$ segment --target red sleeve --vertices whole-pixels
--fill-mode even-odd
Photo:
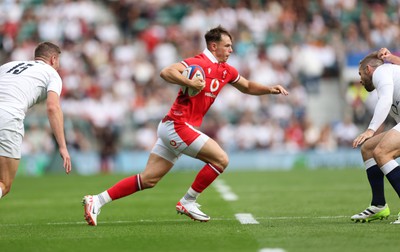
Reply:
[[[229,70],[230,78],[229,83],[236,83],[240,78],[239,71],[238,73],[237,69],[229,65]]]

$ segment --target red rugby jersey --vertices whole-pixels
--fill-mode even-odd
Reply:
[[[181,62],[186,67],[190,65],[198,65],[202,67],[205,73],[205,78],[206,84],[204,89],[200,93],[195,96],[191,97],[180,90],[176,99],[168,113],[169,117],[178,122],[186,122],[193,126],[197,127],[201,125],[203,118],[215,100],[222,88],[228,83],[234,83],[239,80],[240,76],[237,70],[233,67],[226,63],[219,63],[209,50],[205,49],[202,53],[190,58],[185,59]]]

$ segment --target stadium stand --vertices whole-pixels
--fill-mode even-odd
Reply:
[[[336,128],[349,114],[354,115],[354,107],[349,103],[346,95],[351,83],[358,80],[357,65],[360,58],[368,52],[383,47],[388,47],[394,52],[398,51],[400,7],[398,1],[315,0],[263,1],[232,0],[228,1],[198,1],[191,3],[179,0],[125,1],[53,0],[5,0],[0,3],[0,63],[12,60],[30,59],[32,48],[38,41],[49,40],[62,46],[61,73],[64,82],[63,107],[66,117],[66,126],[69,147],[79,155],[92,156],[101,153],[102,161],[93,165],[104,166],[104,171],[112,170],[120,153],[132,151],[147,151],[155,140],[155,130],[158,122],[165,113],[176,95],[177,89],[162,82],[158,75],[162,67],[199,52],[204,48],[202,34],[212,26],[223,24],[234,36],[235,48],[229,62],[248,77],[268,85],[278,83],[288,88],[290,95],[284,99],[277,97],[245,97],[232,88],[225,88],[204,123],[202,130],[215,137],[229,151],[279,151],[296,152],[336,150],[351,147],[339,139]],[[51,154],[54,150],[54,143],[37,144],[48,131],[35,130],[35,125],[46,124],[44,109],[39,107],[28,114],[24,155]],[[365,122],[353,119],[352,124],[359,128],[365,127]],[[364,113],[368,113],[368,101],[361,100]],[[240,106],[235,102],[240,99]]]

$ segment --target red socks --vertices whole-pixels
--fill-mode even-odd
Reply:
[[[123,179],[118,182],[113,186],[107,190],[108,193],[111,199],[114,200],[127,196],[141,190],[141,182],[140,175],[138,174],[133,176]]]
[[[111,199],[114,200],[127,196],[136,192],[142,190],[141,179],[139,174],[123,179],[118,182],[113,186],[107,190],[108,193]],[[199,193],[200,193],[210,185],[223,171],[223,170],[211,164],[206,164],[199,172],[196,177],[192,185],[192,189]]]
[[[223,171],[223,170],[211,164],[206,164],[200,171],[197,175],[192,185],[192,189],[199,193],[200,193],[210,185]]]

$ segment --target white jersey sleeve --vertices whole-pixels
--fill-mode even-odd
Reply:
[[[375,131],[381,126],[389,114],[393,101],[394,92],[395,86],[395,79],[393,65],[389,64],[385,64],[378,67],[374,72],[372,77],[372,81],[377,91],[378,99],[374,112],[373,117],[369,125],[368,129],[371,129]]]
[[[62,82],[61,78],[55,69],[42,61],[13,61],[0,66],[0,109],[7,111],[16,117],[24,120],[27,110],[35,104],[47,99],[47,92],[52,91],[60,95],[62,88]]]

